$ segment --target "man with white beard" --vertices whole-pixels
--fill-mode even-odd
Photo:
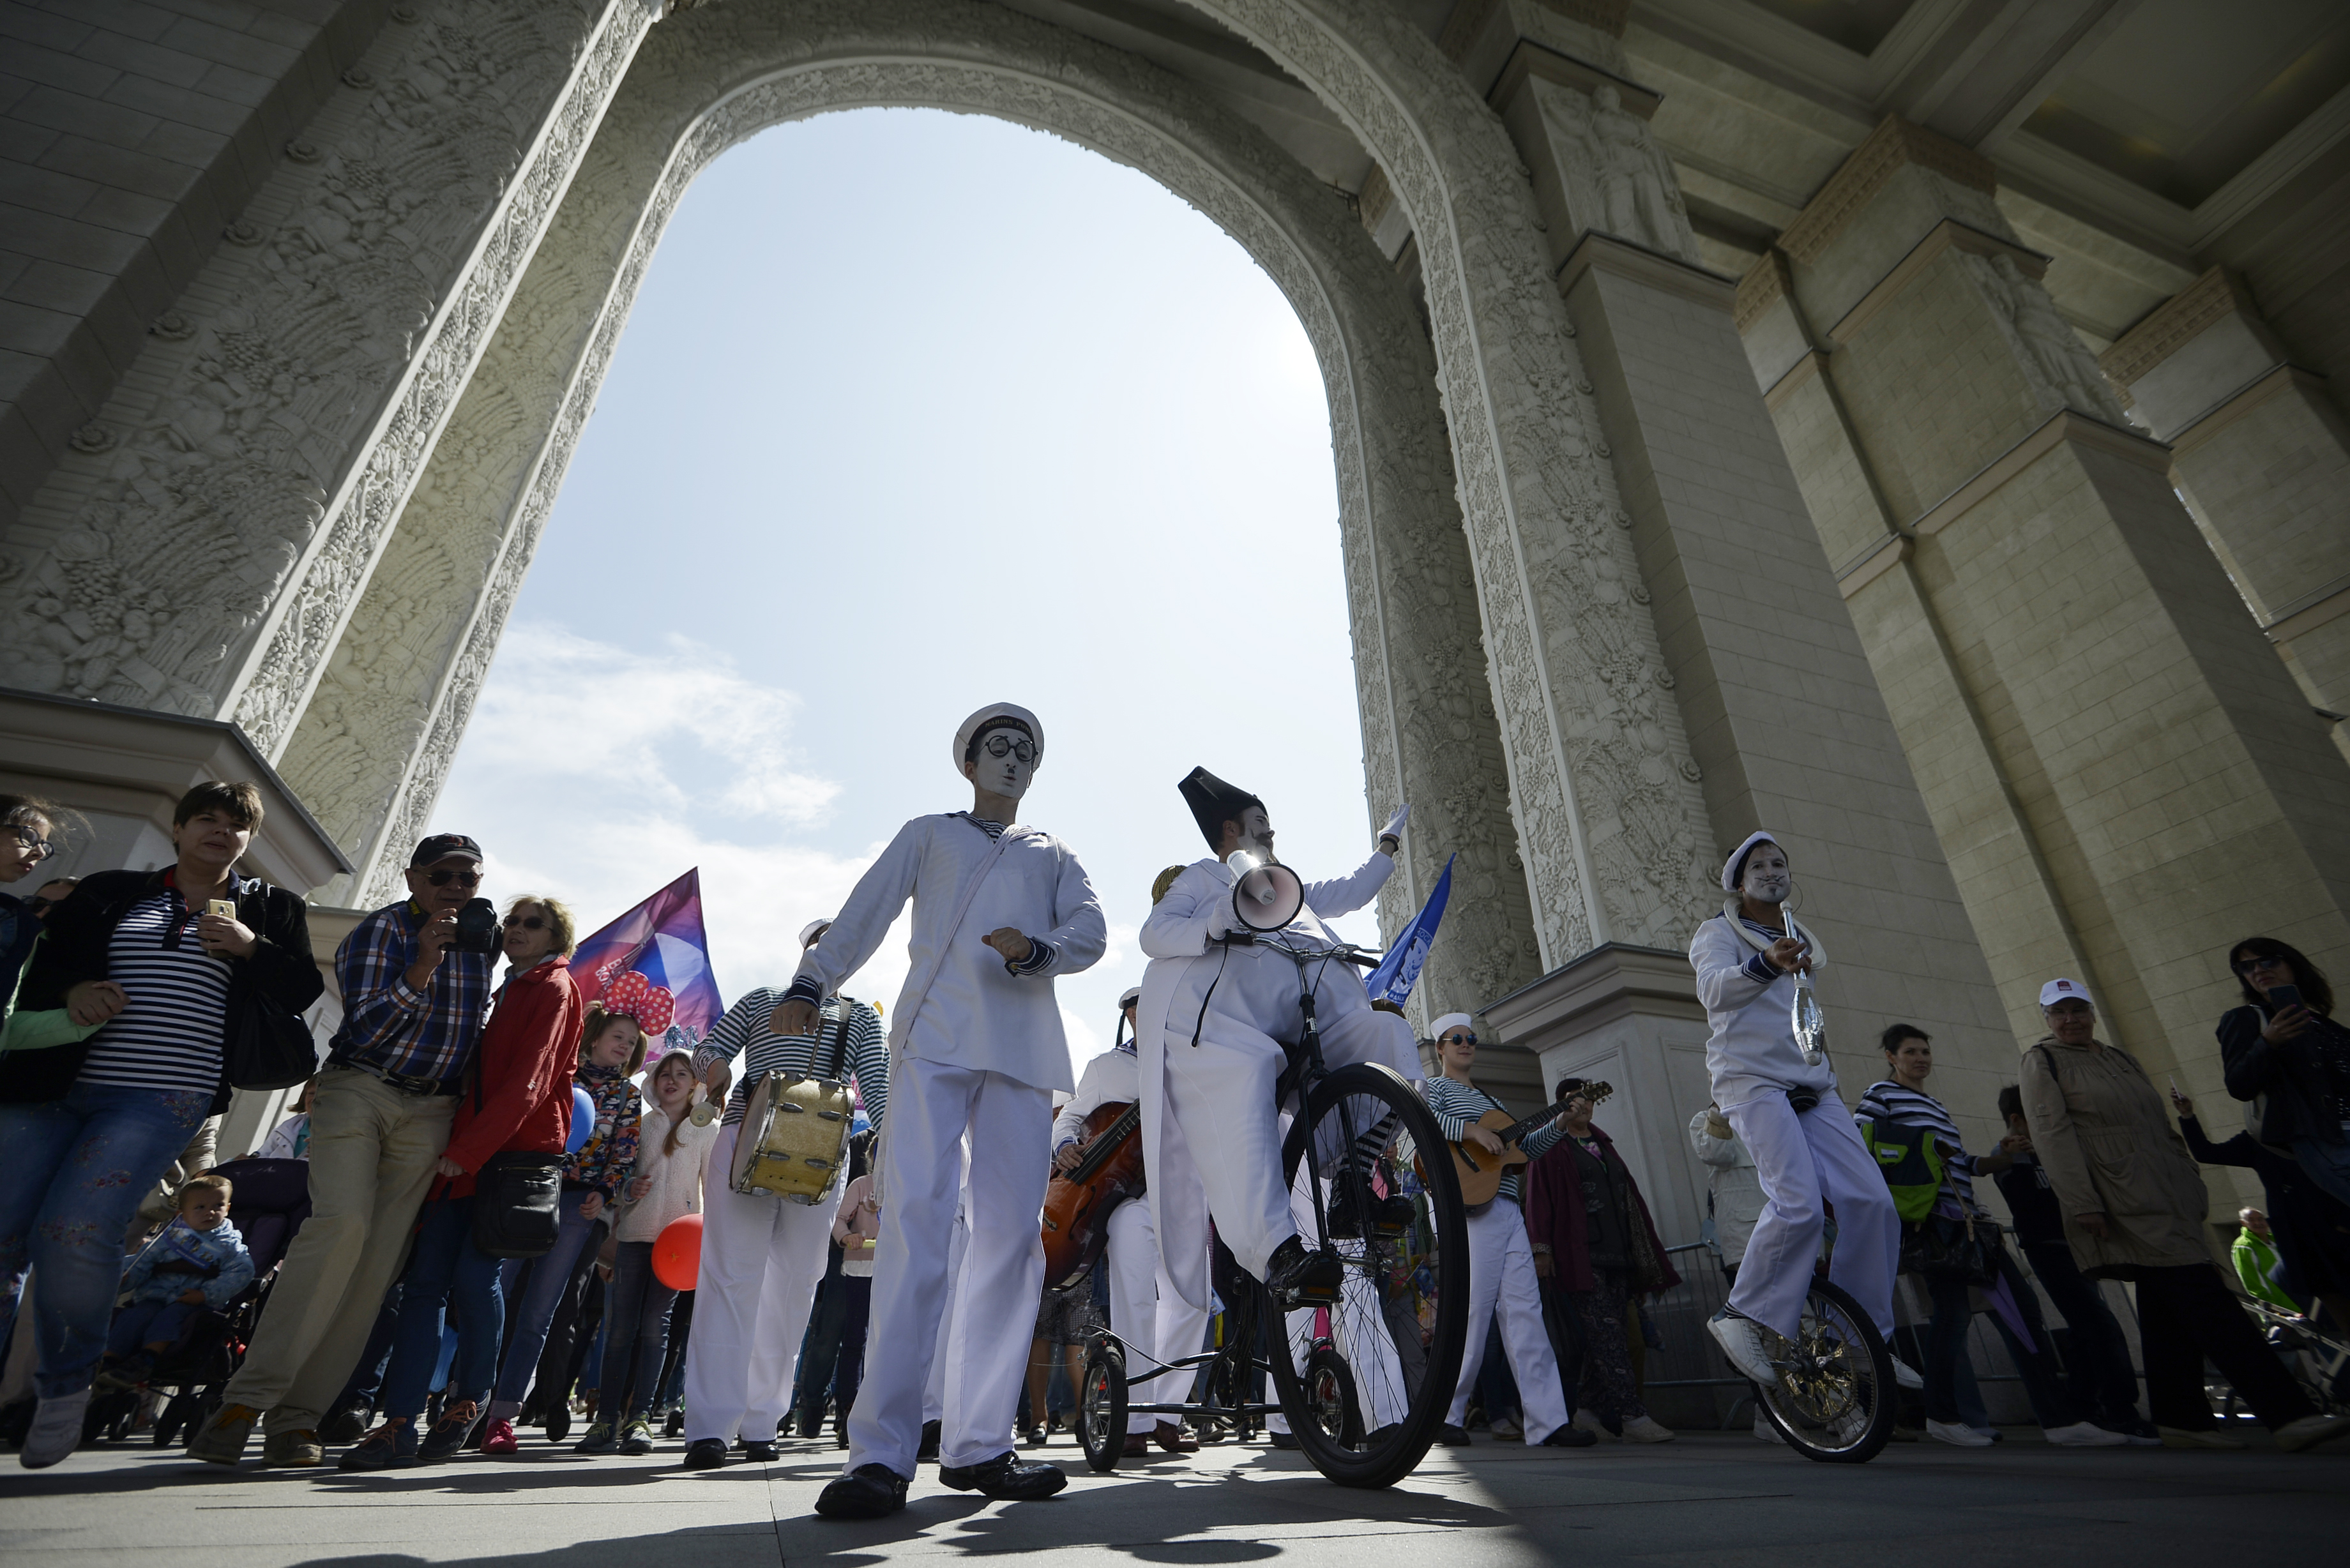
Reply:
[[[1112,1327],[1126,1350],[1130,1375],[1129,1401],[1135,1405],[1176,1402],[1190,1386],[1191,1373],[1178,1371],[1149,1376],[1147,1368],[1202,1351],[1208,1312],[1185,1301],[1170,1280],[1159,1249],[1148,1199],[1120,1203],[1107,1218],[1107,1265],[1109,1270]],[[1054,1124],[1054,1168],[1062,1173],[1073,1168],[1085,1158],[1087,1118],[1103,1105],[1135,1102],[1139,1096],[1139,1046],[1131,1035],[1141,992],[1138,986],[1120,997],[1121,1018],[1114,1047],[1087,1064],[1075,1096],[1063,1106]],[[1137,1411],[1130,1414],[1124,1451],[1128,1456],[1145,1455],[1152,1437],[1169,1452],[1196,1452],[1200,1442],[1176,1420]],[[1145,1159],[1145,1184],[1159,1179]]]
[[[1837,1230],[1828,1278],[1851,1294],[1889,1343],[1893,1334],[1892,1296],[1901,1224],[1883,1177],[1842,1100],[1825,1053],[1808,1058],[1793,1030],[1795,976],[1824,965],[1826,958],[1807,922],[1799,928],[1786,907],[1793,880],[1786,853],[1772,836],[1758,831],[1732,851],[1721,869],[1722,909],[1699,926],[1688,953],[1711,1029],[1706,1055],[1713,1100],[1751,1153],[1765,1200],[1727,1303],[1708,1325],[1733,1366],[1761,1386],[1779,1384],[1761,1329],[1794,1338],[1820,1248],[1827,1206],[1834,1206]],[[1922,1377],[1896,1357],[1897,1382],[1921,1389]]]
[[[1263,801],[1198,767],[1179,786],[1213,854],[1184,869],[1147,919],[1139,942],[1149,958],[1139,1014],[1139,1084],[1153,1215],[1170,1278],[1183,1298],[1198,1308],[1209,1304],[1206,1233],[1210,1218],[1239,1264],[1285,1303],[1337,1297],[1343,1272],[1336,1252],[1305,1249],[1282,1169],[1274,1088],[1285,1064],[1282,1042],[1302,1038],[1301,977],[1290,956],[1229,939],[1237,925],[1230,857],[1240,850],[1273,864],[1274,833]],[[1364,1061],[1387,1064],[1409,1082],[1423,1075],[1411,1028],[1400,1016],[1371,1009],[1358,970],[1341,961],[1307,964],[1325,1064],[1333,1069]],[[1370,859],[1347,877],[1305,885],[1305,905],[1276,936],[1293,947],[1327,950],[1337,941],[1324,920],[1367,906],[1391,874],[1408,805],[1382,829]]]
[[[1090,968],[1107,947],[1106,922],[1082,865],[1059,839],[1011,820],[1042,759],[1042,724],[1024,707],[996,702],[973,712],[953,737],[953,762],[975,791],[970,810],[910,821],[858,884],[819,943],[808,949],[773,1025],[784,1034],[812,1031],[818,1002],[868,960],[910,898],[914,905],[908,979],[891,1017],[889,1119],[877,1158],[876,1193],[880,1204],[867,1373],[847,1427],[851,1449],[842,1472],[818,1497],[817,1512],[835,1518],[876,1518],[902,1509],[920,1442],[924,1392],[944,1302],[964,1137],[970,1140],[966,1249],[948,1340],[940,1480],[1005,1501],[1045,1499],[1066,1484],[1057,1467],[1019,1461],[1008,1445],[1044,1265],[1037,1218],[1045,1193],[1053,1091],[1074,1087],[1053,978]]]

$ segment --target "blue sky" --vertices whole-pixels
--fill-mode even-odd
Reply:
[[[436,812],[434,826],[484,840],[494,897],[532,888],[567,898],[590,929],[696,863],[702,867],[716,978],[728,999],[791,972],[798,926],[831,910],[905,818],[971,804],[948,756],[955,723],[986,701],[1017,701],[1039,712],[1048,745],[1023,818],[1066,837],[1091,872],[1114,934],[1108,958],[1060,987],[1077,1060],[1109,1042],[1116,995],[1143,971],[1134,940],[1156,871],[1204,852],[1173,784],[1199,763],[1267,798],[1288,859],[1311,877],[1351,869],[1369,847],[1326,400],[1306,337],[1274,283],[1215,225],[1146,177],[1053,137],[991,119],[872,109],[775,128],[715,161],[681,202],[647,277]],[[905,971],[900,935],[848,987],[890,1002]],[[1368,912],[1343,924],[1357,940],[1378,940]]]

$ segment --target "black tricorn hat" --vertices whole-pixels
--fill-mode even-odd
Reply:
[[[1197,767],[1177,786],[1190,806],[1211,851],[1221,847],[1221,831],[1223,822],[1238,820],[1248,807],[1264,808],[1263,801],[1255,795],[1229,784],[1201,767]]]

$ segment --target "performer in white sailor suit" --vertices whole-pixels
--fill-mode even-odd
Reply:
[[[1338,1288],[1342,1272],[1336,1255],[1305,1248],[1283,1170],[1273,1090],[1285,1063],[1281,1041],[1303,1034],[1299,971],[1290,957],[1255,946],[1221,942],[1233,929],[1232,853],[1244,849],[1264,862],[1274,860],[1274,830],[1263,801],[1198,768],[1179,785],[1213,854],[1184,870],[1151,911],[1139,939],[1149,959],[1139,1010],[1139,1086],[1151,1208],[1170,1279],[1185,1301],[1203,1309],[1210,1302],[1206,1244],[1209,1218],[1239,1264],[1284,1299]],[[1310,966],[1324,1060],[1331,1069],[1361,1062],[1382,1063],[1410,1082],[1423,1075],[1410,1026],[1400,1016],[1371,1009],[1358,969],[1335,961]],[[1278,935],[1295,946],[1328,948],[1337,941],[1323,920],[1368,905],[1390,874],[1408,806],[1383,827],[1371,857],[1347,877],[1305,885],[1305,907]]]
[[[880,1019],[869,1004],[827,993],[813,1036],[777,1034],[770,1024],[783,993],[763,986],[738,1000],[694,1051],[693,1063],[713,1103],[725,1102],[724,1120],[706,1162],[704,1226],[695,1303],[695,1330],[688,1342],[684,1383],[688,1469],[723,1467],[738,1433],[752,1461],[774,1461],[777,1425],[788,1411],[795,1368],[816,1285],[826,1272],[834,1202],[804,1205],[767,1192],[737,1193],[730,1182],[750,1084],[765,1074],[826,1075],[834,1071],[834,1048],[840,1046],[840,1071],[857,1081],[868,1115],[878,1127],[886,1115],[888,1056]],[[818,920],[801,930],[803,952],[820,939],[827,923]],[[736,1054],[743,1055],[742,1081],[727,1093]]]
[[[850,1451],[843,1470],[817,1499],[819,1514],[869,1519],[902,1509],[920,1439],[924,1390],[946,1289],[950,1240],[969,1135],[968,1240],[949,1338],[939,1479],[948,1486],[1004,1499],[1042,1499],[1066,1484],[1056,1467],[1018,1461],[1009,1443],[1044,1266],[1038,1220],[1046,1183],[1053,1091],[1073,1088],[1054,977],[1090,968],[1107,947],[1106,923],[1084,868],[1059,839],[1011,821],[1042,760],[1042,724],[1025,708],[997,702],[972,713],[953,737],[953,763],[975,790],[972,809],[908,822],[855,888],[820,942],[807,950],[775,1023],[780,1033],[806,1032],[820,1001],[870,959],[910,898],[913,905],[909,974],[890,1022],[889,1116],[876,1160],[879,1223],[868,1334],[876,1347],[847,1425]]]
[[[1191,1372],[1164,1373],[1155,1379],[1139,1376],[1150,1365],[1201,1352],[1209,1313],[1185,1301],[1166,1274],[1148,1199],[1120,1203],[1107,1220],[1107,1262],[1109,1268],[1112,1328],[1128,1351],[1131,1404],[1175,1403],[1190,1386]],[[1078,1164],[1085,1148],[1085,1119],[1105,1104],[1135,1103],[1139,1094],[1138,1046],[1131,1034],[1141,990],[1135,986],[1120,996],[1121,1016],[1114,1048],[1093,1058],[1082,1072],[1076,1095],[1063,1106],[1054,1126],[1054,1168],[1065,1172]],[[1126,1453],[1143,1455],[1153,1437],[1167,1452],[1196,1452],[1200,1443],[1179,1421],[1138,1411],[1129,1414]],[[1145,1159],[1146,1184],[1159,1179]]]
[[[1765,1200],[1727,1303],[1708,1326],[1737,1369],[1761,1386],[1778,1384],[1759,1326],[1794,1337],[1822,1241],[1826,1204],[1834,1207],[1837,1231],[1828,1278],[1851,1294],[1889,1342],[1900,1226],[1888,1189],[1838,1092],[1825,1051],[1808,1061],[1791,1024],[1796,976],[1826,963],[1817,935],[1785,908],[1793,886],[1788,857],[1772,835],[1757,831],[1730,854],[1721,871],[1722,911],[1700,924],[1689,952],[1711,1028],[1707,1056],[1712,1099],[1751,1153]],[[1923,1387],[1918,1373],[1896,1357],[1896,1378],[1904,1387]]]

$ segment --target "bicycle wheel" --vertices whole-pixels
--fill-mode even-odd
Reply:
[[[1336,1251],[1343,1267],[1341,1295],[1327,1306],[1283,1312],[1258,1290],[1269,1324],[1268,1357],[1280,1403],[1305,1455],[1326,1477],[1341,1485],[1385,1488],[1411,1471],[1426,1454],[1450,1407],[1461,1357],[1469,1293],[1465,1216],[1446,1145],[1428,1106],[1402,1078],[1385,1067],[1356,1064],[1317,1083],[1284,1141],[1284,1161],[1301,1234]],[[1347,1234],[1332,1235],[1328,1218],[1336,1192],[1348,1194],[1338,1209],[1357,1216],[1380,1216],[1389,1197],[1416,1190],[1412,1220],[1399,1231],[1376,1221],[1338,1227]],[[1316,1326],[1326,1310],[1326,1333]]]
[[[1106,1337],[1095,1339],[1084,1366],[1083,1383],[1075,1417],[1077,1436],[1088,1466],[1097,1473],[1114,1471],[1122,1456],[1127,1436],[1128,1396],[1122,1348]]]
[[[1814,1278],[1805,1297],[1796,1339],[1790,1341],[1765,1328],[1763,1337],[1781,1378],[1777,1387],[1755,1386],[1756,1397],[1771,1423],[1791,1447],[1809,1459],[1832,1463],[1864,1463],[1876,1457],[1890,1438],[1898,1409],[1891,1350],[1850,1294],[1824,1279]]]

